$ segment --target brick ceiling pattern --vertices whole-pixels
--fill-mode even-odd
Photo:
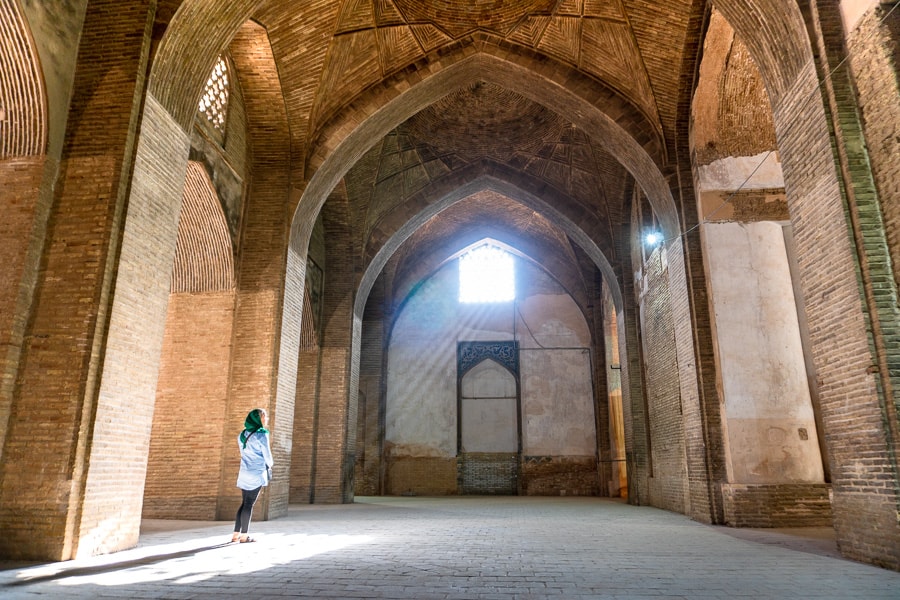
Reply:
[[[694,0],[344,0],[308,0],[301,4],[279,0],[259,0],[251,16],[266,32],[274,64],[252,68],[277,71],[290,137],[292,172],[307,181],[333,146],[328,135],[340,136],[373,114],[386,99],[394,97],[453,60],[490,46],[493,56],[527,68],[552,86],[571,86],[629,132],[644,130],[638,144],[657,138],[660,150],[653,157],[663,169],[673,147],[680,110],[684,112],[683,77],[696,57],[697,9]],[[464,184],[465,177],[500,168],[506,181],[566,204],[568,219],[590,229],[593,241],[612,259],[612,249],[622,245],[616,238],[627,218],[634,179],[608,149],[610,140],[594,139],[573,125],[576,116],[564,114],[566,109],[535,102],[503,86],[497,77],[452,88],[381,139],[366,140],[356,164],[344,175],[349,221],[367,258],[428,204],[429,190]],[[481,194],[479,215],[538,240],[554,239],[559,229],[535,230],[550,225],[549,221],[522,228],[511,220],[534,211],[512,211],[499,194]],[[463,236],[461,225],[440,225],[451,213],[445,210],[396,254],[414,261],[421,251],[450,235]],[[160,11],[172,13],[178,0],[161,0]],[[410,268],[392,261],[394,270],[405,273]]]
[[[623,199],[627,174],[615,158],[595,144],[582,132],[556,114],[511,92],[490,84],[477,83],[450,94],[419,113],[386,137],[363,157],[345,178],[352,206],[366,214],[358,214],[355,221],[363,227],[367,238],[385,215],[401,207],[407,199],[440,178],[480,161],[489,160],[531,175],[584,204],[584,209],[593,213],[610,229],[623,218]],[[508,211],[498,208],[495,218],[506,218]]]
[[[647,70],[623,3],[619,0],[498,0],[473,4],[456,0],[344,0],[341,5],[313,113],[318,121],[326,120],[346,102],[366,88],[420,59],[427,53],[475,32],[484,32],[535,50],[578,68],[617,89],[659,126],[658,113]]]
[[[705,42],[698,84],[694,96],[692,110],[693,133],[692,140],[694,157],[697,164],[703,165],[731,156],[753,156],[777,148],[774,123],[768,95],[758,69],[747,48],[720,13],[713,10]]]

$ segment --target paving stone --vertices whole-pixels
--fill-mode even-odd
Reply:
[[[900,599],[900,574],[841,558],[823,542],[829,532],[804,529],[792,538],[789,530],[751,530],[740,537],[732,530],[695,523],[682,515],[596,498],[487,497],[483,498],[358,498],[355,504],[331,506],[291,506],[286,518],[251,524],[251,531],[260,540],[253,544],[230,544],[230,523],[145,520],[138,547],[115,554],[62,563],[1,565],[0,594],[3,598],[280,598],[287,597],[420,600],[522,600],[544,598],[588,599],[767,598]],[[819,544],[808,544],[813,533],[818,533]]]

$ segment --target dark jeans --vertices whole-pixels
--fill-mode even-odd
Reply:
[[[236,515],[234,531],[246,534],[248,531],[254,505],[258,498],[262,487],[259,487],[253,490],[242,490],[242,503]]]

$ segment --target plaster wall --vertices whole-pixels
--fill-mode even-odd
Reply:
[[[866,13],[879,5],[889,3],[882,0],[842,0],[840,3],[840,9],[843,20],[845,32],[849,33],[854,30]]]
[[[389,345],[385,433],[386,456],[449,458],[457,455],[457,341],[519,341],[524,454],[595,456],[596,452],[590,361],[586,340],[590,339],[586,323],[570,296],[549,277],[526,261],[516,259],[518,302],[493,305],[460,305],[458,301],[458,261],[453,261],[439,270],[412,295],[398,316]],[[462,394],[491,396],[501,404],[510,388],[503,374],[484,367]]]
[[[41,64],[47,95],[50,138],[48,152],[51,156],[58,156],[62,147],[78,51],[79,40],[88,0],[21,0],[20,3],[29,25]]]
[[[518,451],[517,402],[515,379],[509,371],[494,361],[486,360],[477,365],[467,372],[461,383],[460,417],[461,423],[461,452],[514,453]]]
[[[780,158],[778,152],[765,152],[754,156],[745,156],[729,157],[713,161],[708,165],[698,166],[699,175],[698,182],[701,191],[723,190],[784,188],[784,179]]]
[[[523,422],[523,453],[527,456],[593,456],[596,452],[595,421],[592,400],[590,373],[590,355],[586,349],[560,349],[552,351],[542,350],[521,351]]]
[[[715,327],[715,340],[727,433],[729,480],[738,483],[819,483],[825,481],[806,373],[796,308],[782,227],[775,222],[705,224],[703,233]]]

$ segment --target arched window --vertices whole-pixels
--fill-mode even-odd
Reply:
[[[206,84],[204,92],[199,102],[198,110],[206,116],[207,121],[220,131],[224,131],[227,113],[229,94],[228,66],[224,57],[220,56],[217,60],[215,65]]]
[[[511,302],[515,297],[514,261],[511,254],[496,246],[488,244],[484,244],[462,255],[459,259],[460,282],[459,291],[459,301],[463,303],[490,303]]]

